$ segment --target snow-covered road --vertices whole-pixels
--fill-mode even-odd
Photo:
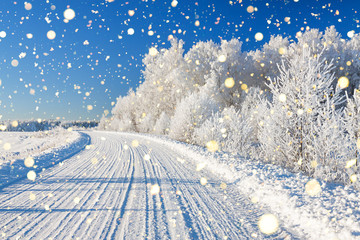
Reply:
[[[222,181],[204,169],[198,169],[180,153],[141,136],[94,131],[86,133],[91,136],[91,145],[76,155],[51,168],[45,170],[39,174],[35,182],[23,179],[0,190],[0,238],[11,239],[172,239],[247,239],[278,238],[283,239],[290,235],[292,240],[296,236],[283,228],[269,237],[261,233],[257,224],[259,217],[268,211],[260,209],[249,201],[249,198],[241,194],[236,186]],[[205,178],[208,182],[203,186]],[[203,178],[202,185],[199,181]],[[158,193],[157,184],[160,189]]]

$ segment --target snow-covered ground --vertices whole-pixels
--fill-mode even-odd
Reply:
[[[35,156],[47,151],[55,147],[60,147],[66,144],[72,143],[79,137],[79,133],[72,131],[68,131],[62,128],[57,128],[52,130],[43,132],[0,132],[0,166],[8,162],[12,162],[19,159],[31,156]]]
[[[245,159],[239,156],[235,156],[224,153],[220,153],[214,154],[210,153],[204,148],[170,140],[165,137],[146,136],[144,133],[143,138],[178,152],[185,159],[199,168],[203,167],[230,185],[236,185],[239,190],[255,205],[261,209],[265,209],[278,217],[283,228],[290,229],[303,239],[360,239],[360,192],[350,187],[345,187],[340,184],[328,183],[318,180],[314,180],[301,174],[294,174],[278,166]],[[317,189],[318,186],[322,187]]]
[[[80,137],[86,140],[86,133],[91,139],[91,144],[77,154],[66,157],[57,164],[38,173],[35,182],[25,179],[14,182],[0,189],[0,233],[4,238],[15,239],[209,239],[360,239],[360,231],[359,192],[336,184],[327,184],[320,181],[321,191],[316,195],[316,188],[304,188],[310,179],[300,174],[293,174],[277,166],[263,164],[223,153],[211,154],[206,149],[169,140],[163,137],[115,132],[88,131]],[[259,228],[259,219],[266,214],[271,214],[279,220],[279,226],[273,235],[265,235]],[[49,154],[46,159],[52,162],[53,156]],[[273,221],[264,227],[269,225],[276,226]]]
[[[89,140],[87,135],[74,131],[69,131],[62,128],[56,128],[48,131],[38,132],[0,132],[0,187],[10,182],[24,177],[30,169],[24,166],[24,160],[31,157],[34,161],[34,171],[40,171],[45,167],[52,165],[68,156],[77,152],[86,145]]]

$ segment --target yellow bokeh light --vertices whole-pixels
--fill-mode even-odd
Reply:
[[[11,61],[11,65],[14,67],[17,67],[19,64],[18,60],[15,59]]]
[[[138,147],[139,145],[139,141],[137,140],[133,140],[131,144],[133,148],[134,147]]]
[[[352,30],[347,32],[347,36],[350,38],[353,38],[355,34],[355,32],[356,31]]]
[[[207,184],[207,179],[203,177],[200,179],[200,184],[204,186]]]
[[[321,187],[319,183],[316,179],[311,179],[313,180],[308,181],[305,186],[305,191],[308,195],[313,196],[314,196],[320,193],[321,191]]]
[[[350,177],[351,182],[353,182],[353,183],[357,181],[357,175],[356,174],[352,174]]]
[[[242,90],[246,91],[248,88],[247,84],[242,84],[241,87]]]
[[[75,204],[79,204],[80,202],[80,198],[79,197],[75,197],[73,201],[74,201]]]
[[[207,142],[206,146],[207,150],[211,152],[215,152],[218,151],[219,145],[218,147],[218,143],[214,140],[210,140],[212,141]]]
[[[258,225],[259,228],[262,233],[269,235],[273,234],[278,230],[279,226],[279,222],[277,218],[277,217],[272,214],[264,214],[259,218]]]
[[[347,162],[345,168],[350,168],[355,165],[356,165],[357,161],[357,159],[352,159],[348,161]]]
[[[145,159],[143,160],[150,160],[150,155],[149,154],[145,154],[143,158]]]
[[[219,55],[218,57],[218,61],[221,62],[225,62],[226,60],[226,56],[224,55]]]
[[[311,163],[311,167],[315,168],[319,165],[318,164],[316,160],[312,160],[314,161],[311,161],[310,165]]]
[[[360,138],[358,138],[356,144],[358,149],[360,149]]]
[[[5,38],[6,36],[7,35],[5,31],[0,31],[0,38]]]
[[[29,33],[27,33],[26,36],[28,39],[32,39],[33,38],[33,34]]]
[[[225,87],[230,88],[232,88],[235,84],[235,82],[233,78],[231,76],[229,79],[228,77],[225,81]]]
[[[254,7],[250,5],[250,6],[247,7],[247,12],[249,13],[253,13],[255,9],[254,8]]]
[[[98,163],[98,159],[96,158],[92,158],[91,161],[92,164],[94,165]]]
[[[257,196],[253,196],[251,199],[251,202],[255,204],[259,202],[259,198]]]
[[[36,177],[36,173],[35,172],[31,170],[31,172],[30,170],[27,174],[27,178],[32,181],[35,181]]]
[[[173,0],[171,3],[172,8],[173,7],[176,7],[178,3],[178,1],[177,0]]]
[[[30,10],[32,9],[32,4],[27,2],[25,2],[24,5],[25,9],[29,11]]]
[[[128,14],[131,18],[135,13],[135,11],[133,10],[129,10],[128,13]]]
[[[279,101],[282,102],[286,102],[287,97],[286,96],[285,94],[280,94],[278,97]]]
[[[282,47],[280,47],[278,51],[280,55],[284,55],[286,53],[286,49]]]
[[[225,190],[227,188],[227,184],[223,182],[220,184],[220,188],[223,190]]]
[[[76,15],[74,10],[69,8],[65,10],[63,14],[65,19],[70,20],[71,20],[76,17],[74,16]]]
[[[127,31],[128,35],[133,35],[135,32],[136,31],[132,28],[129,28]]]
[[[11,125],[13,126],[11,127],[16,127],[20,124],[17,123],[19,122],[15,120],[13,121],[12,121]]]
[[[149,50],[149,55],[152,56],[156,56],[158,54],[158,50],[154,47],[151,47]]]
[[[158,184],[154,184],[156,185],[152,185],[150,191],[151,195],[156,195],[160,193],[160,188]]]
[[[7,151],[11,149],[11,144],[10,143],[6,143],[3,145],[3,149]]]
[[[347,88],[349,85],[349,80],[348,78],[343,76],[344,77],[340,77],[338,80],[338,84],[341,89]]]
[[[55,31],[51,30],[47,32],[47,38],[50,40],[52,40],[56,38],[56,34]]]
[[[263,34],[259,32],[255,34],[255,38],[258,42],[259,41],[263,40]]]
[[[36,195],[32,193],[29,194],[29,199],[33,201],[36,199]]]
[[[92,109],[93,111],[93,106],[91,105],[87,105],[87,110],[91,111]]]
[[[196,170],[196,171],[200,171],[205,168],[206,164],[207,163],[199,163],[198,165],[197,163]]]
[[[32,157],[27,157],[24,161],[24,165],[29,168],[34,166],[35,161],[34,160]]]

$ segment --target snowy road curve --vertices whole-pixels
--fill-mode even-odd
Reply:
[[[53,167],[45,170],[39,174],[35,182],[22,180],[0,190],[0,239],[7,239],[250,239],[275,238],[282,239],[295,236],[282,229],[272,236],[263,235],[259,230],[257,224],[259,217],[267,211],[263,209],[258,209],[230,183],[224,184],[210,173],[204,170],[199,171],[185,158],[179,152],[159,145],[141,136],[94,131],[86,133],[91,136],[91,147]],[[160,185],[160,193],[150,194],[156,184]],[[207,185],[201,185],[199,180],[203,177],[209,181]]]

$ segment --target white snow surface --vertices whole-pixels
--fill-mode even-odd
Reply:
[[[48,131],[30,132],[0,132],[0,166],[9,162],[12,162],[18,159],[29,157],[34,157],[44,153],[45,152],[51,151],[55,148],[63,147],[72,143],[77,140],[80,136],[78,132],[68,131],[62,128],[56,128]],[[4,144],[10,144],[11,149],[4,149]]]
[[[29,170],[34,170],[35,172],[42,171],[43,168],[54,165],[65,158],[78,152],[89,142],[89,137],[82,133],[74,131],[68,131],[60,127],[48,131],[32,132],[0,132],[0,187],[4,186],[14,181],[16,181],[25,177]],[[24,160],[29,157],[33,158],[35,162],[33,169],[26,168],[24,164]]]
[[[7,239],[202,239],[360,239],[360,231],[359,192],[349,187],[321,182],[322,190],[318,196],[310,197],[304,192],[305,184],[311,179],[300,174],[294,174],[274,165],[268,165],[223,153],[212,154],[203,148],[169,140],[163,137],[125,133],[94,131],[82,132],[79,140],[57,155],[43,155],[47,161],[56,163],[42,168],[34,182],[23,178],[0,187],[0,236]],[[260,217],[268,212],[279,218],[280,227],[273,235],[267,235],[261,233],[257,224]],[[155,184],[159,185],[160,191],[151,194]],[[200,184],[200,178],[206,178],[208,183],[204,185]],[[91,144],[78,153],[86,144]]]

